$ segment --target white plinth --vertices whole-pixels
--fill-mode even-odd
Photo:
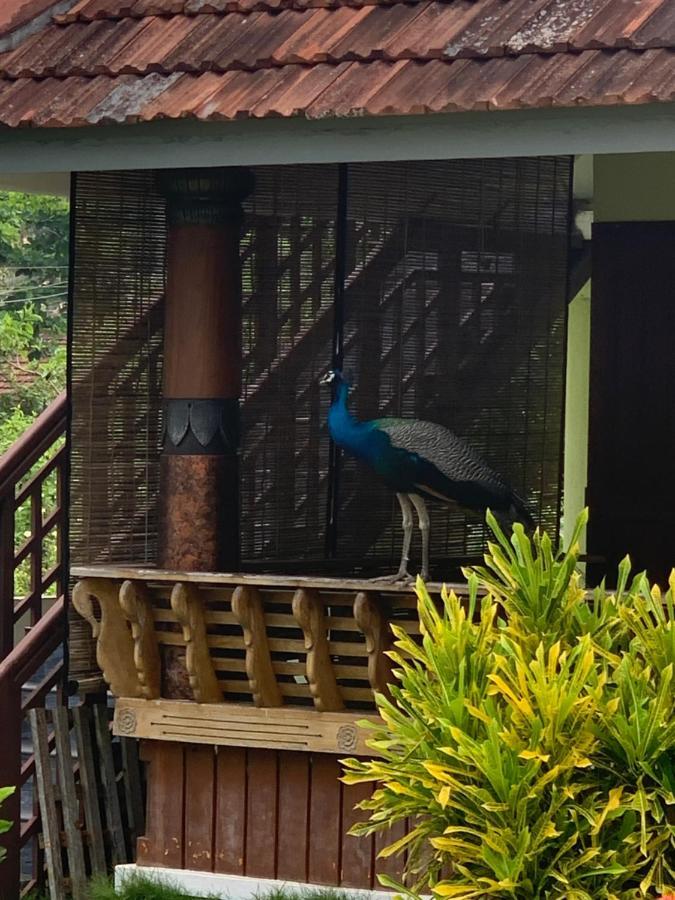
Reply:
[[[227,900],[251,900],[274,889],[284,888],[290,891],[297,892],[319,891],[332,889],[327,886],[290,882],[283,882],[278,880],[175,869],[124,864],[116,866],[114,879],[116,888],[120,888],[131,876],[138,874],[175,887],[196,898],[207,897],[227,898]],[[356,897],[360,900],[392,900],[394,893],[381,890],[360,890],[348,888],[335,888],[352,897]]]

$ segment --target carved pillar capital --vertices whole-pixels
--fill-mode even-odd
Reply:
[[[212,398],[210,399],[166,399],[163,404],[163,421],[164,427],[163,448],[165,453],[203,455],[237,454],[239,427],[239,407],[238,400],[233,398]]]
[[[215,168],[171,169],[160,171],[157,176],[158,189],[166,198],[170,225],[219,225],[240,222],[242,217],[241,203],[252,191],[254,181],[252,171],[244,168]]]

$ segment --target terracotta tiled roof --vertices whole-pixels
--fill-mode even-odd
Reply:
[[[556,106],[627,104],[675,100],[675,0],[378,0],[76,0],[59,6],[51,21],[0,55],[0,122],[7,125],[64,126],[188,117],[204,120],[246,117],[384,115]]]
[[[54,8],[54,0],[3,0],[0,4],[0,39],[4,35],[14,32],[30,21],[34,20],[50,8]]]

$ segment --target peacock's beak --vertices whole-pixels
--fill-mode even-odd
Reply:
[[[323,385],[331,384],[335,378],[335,373],[333,370],[329,370],[324,377],[320,379],[320,384]]]

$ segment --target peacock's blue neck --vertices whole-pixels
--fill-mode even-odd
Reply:
[[[372,422],[360,423],[352,416],[347,407],[348,387],[345,383],[341,381],[335,398],[329,410],[328,419],[329,431],[333,440],[337,445],[348,449],[357,455],[364,457],[368,457],[368,438],[372,431]]]

